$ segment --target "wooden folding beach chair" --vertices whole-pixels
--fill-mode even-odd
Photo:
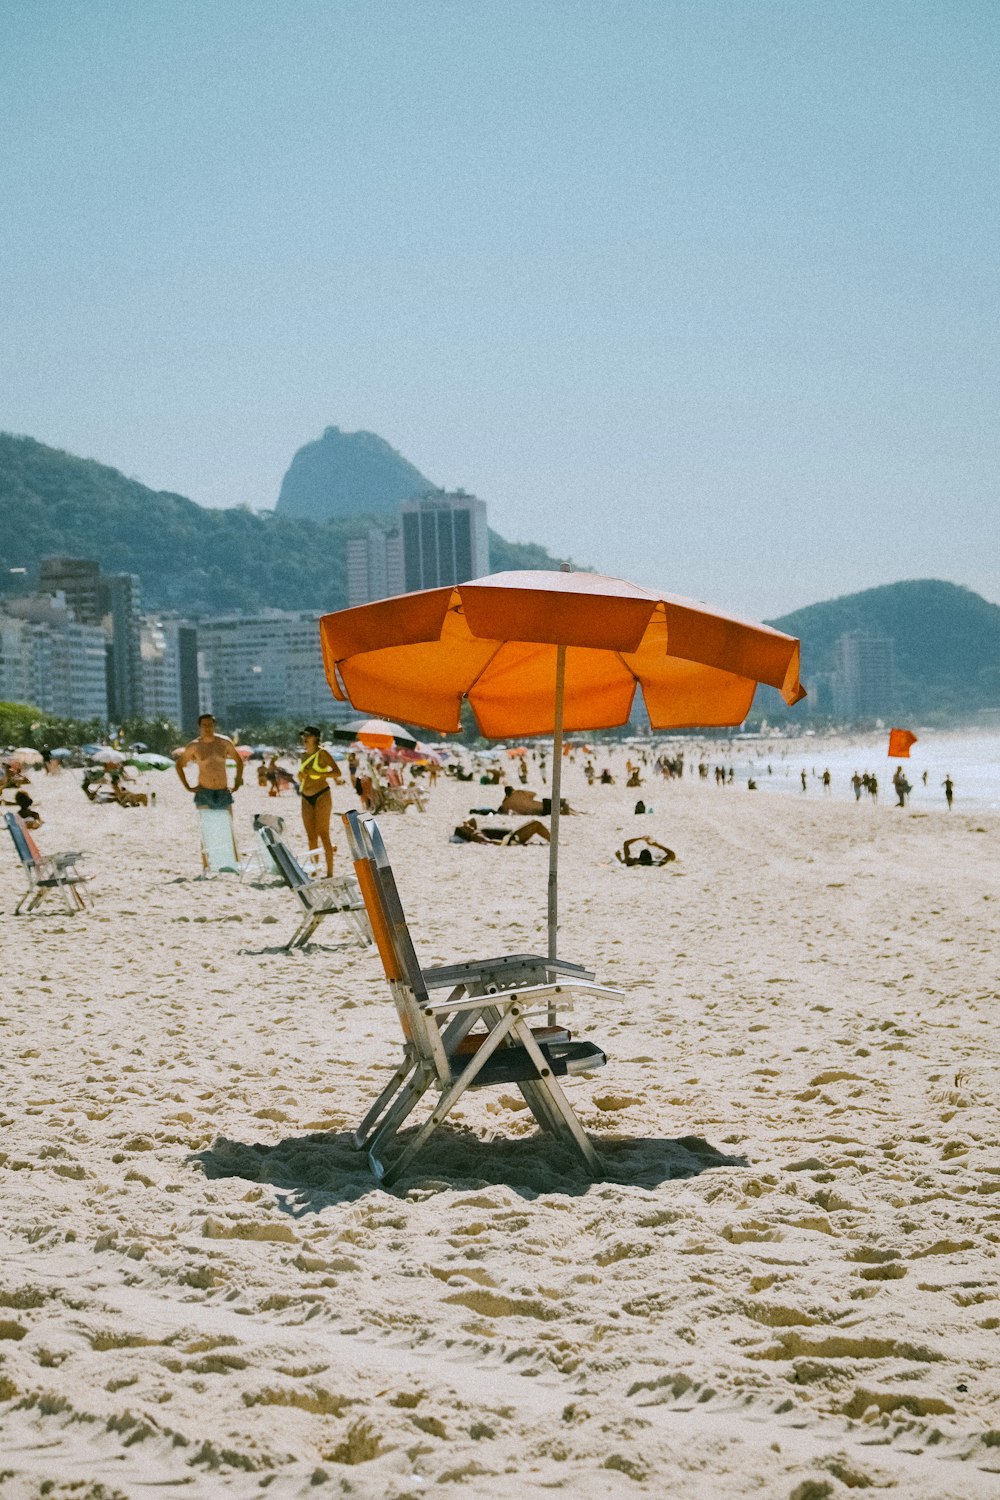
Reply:
[[[52,892],[58,891],[62,894],[67,910],[73,915],[87,906],[82,886],[90,877],[77,871],[76,864],[83,856],[78,852],[65,852],[46,856],[41,853],[30,832],[16,813],[6,812],[4,818],[29,885],[15,908],[15,915],[19,914],[27,900],[26,912],[31,912]]]
[[[575,1041],[560,1024],[531,1028],[529,1016],[556,1003],[570,1004],[577,993],[619,999],[622,992],[595,983],[593,973],[566,961],[519,954],[422,969],[416,957],[391,868],[377,824],[373,818],[348,811],[343,817],[357,876],[404,1037],[404,1059],[355,1132],[354,1145],[367,1151],[372,1171],[387,1186],[407,1168],[468,1088],[502,1085],[518,1087],[540,1127],[576,1151],[591,1176],[599,1175],[599,1160],[557,1079],[591,1071],[606,1065],[605,1053],[591,1041]],[[397,1138],[404,1122],[429,1088],[438,1091],[434,1109],[404,1146]],[[431,1001],[431,992],[449,990],[446,1000]],[[391,1162],[386,1154],[397,1147]]]
[[[293,892],[303,909],[303,918],[285,947],[286,951],[304,948],[323,919],[332,914],[344,915],[354,929],[359,943],[366,944],[372,941],[363,898],[355,880],[349,877],[311,878],[286,843],[267,824],[259,828],[259,836],[285,883]]]

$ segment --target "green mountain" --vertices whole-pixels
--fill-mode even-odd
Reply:
[[[361,514],[377,516],[393,512],[401,502],[436,487],[378,435],[365,431],[346,433],[332,425],[325,430],[321,438],[298,449],[284,477],[275,510],[279,516],[321,521],[354,518]]]
[[[957,719],[985,709],[1000,709],[1000,608],[965,587],[938,580],[912,580],[886,585],[804,608],[767,623],[801,639],[804,678],[819,680],[819,711],[830,711],[824,700],[823,676],[834,671],[836,641],[843,633],[857,629],[894,640],[898,694],[888,711],[920,716],[925,722]],[[769,716],[773,704],[769,697],[767,707]]]
[[[201,615],[272,608],[332,610],[346,605],[345,540],[378,518],[361,514],[319,521],[278,513],[255,513],[246,508],[208,509],[174,493],[154,491],[109,467],[56,450],[28,438],[0,433],[0,590],[34,585],[40,558],[59,554],[97,559],[106,571],[138,573],[145,607]],[[559,562],[538,545],[511,543],[490,532],[491,564],[494,570],[557,567]],[[10,575],[11,568],[26,569],[26,575]]]

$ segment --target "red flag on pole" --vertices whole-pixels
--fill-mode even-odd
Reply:
[[[917,736],[907,729],[897,728],[892,728],[889,735],[888,758],[909,758],[911,748],[917,741]]]

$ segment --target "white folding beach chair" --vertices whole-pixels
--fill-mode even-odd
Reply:
[[[599,1175],[599,1160],[558,1081],[561,1077],[593,1071],[607,1063],[604,1052],[592,1042],[577,1041],[559,1024],[531,1028],[529,1017],[559,1002],[570,1006],[577,993],[619,999],[622,992],[595,983],[593,973],[568,962],[521,953],[422,970],[415,953],[387,854],[375,819],[352,811],[343,815],[354,865],[378,950],[403,1031],[404,1059],[359,1126],[353,1143],[367,1152],[372,1171],[387,1186],[404,1172],[468,1088],[511,1084],[521,1091],[540,1127],[574,1149],[592,1176]],[[404,1146],[397,1138],[404,1122],[429,1088],[438,1092],[432,1111]],[[431,992],[449,990],[445,1000],[431,1001]],[[391,1162],[386,1154],[397,1147]]]
[[[285,820],[278,815],[263,813],[255,813],[253,817],[253,826],[254,834],[250,850],[240,863],[240,874],[241,882],[252,876],[268,878],[280,878],[280,872],[262,835],[262,830],[267,827],[279,838],[283,837],[285,829]]]
[[[16,916],[27,901],[26,911],[31,912],[52,892],[61,892],[68,912],[75,914],[87,906],[82,886],[90,877],[79,872],[75,867],[82,856],[79,852],[67,852],[43,856],[38,848],[30,832],[16,813],[6,812],[4,818],[29,885],[14,909]]]
[[[366,944],[372,941],[363,899],[356,881],[350,877],[312,878],[281,838],[269,827],[265,825],[259,829],[259,835],[270,857],[287,886],[292,890],[304,911],[302,920],[285,947],[287,951],[304,948],[321,921],[329,915],[340,914],[346,917],[353,928],[359,943]]]

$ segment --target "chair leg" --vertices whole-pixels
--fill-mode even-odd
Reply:
[[[291,951],[298,948],[302,948],[306,945],[319,923],[321,915],[310,911],[302,920],[285,947],[285,951]]]
[[[398,1160],[394,1167],[387,1167],[382,1158],[383,1147],[394,1140],[400,1128],[430,1086],[433,1077],[423,1072],[419,1072],[409,1082],[369,1138],[367,1144],[368,1159],[374,1175],[382,1182],[387,1183],[395,1179],[401,1169]]]
[[[518,1087],[538,1125],[543,1131],[560,1138],[564,1133],[559,1119],[554,1114],[544,1089],[536,1083],[522,1082]]]
[[[75,914],[83,908],[83,903],[76,886],[68,882],[62,882],[61,888],[67,908],[70,914]]]
[[[459,1077],[443,1090],[430,1115],[418,1129],[414,1137],[391,1164],[386,1164],[379,1155],[383,1140],[391,1141],[398,1131],[398,1125],[392,1118],[399,1106],[393,1108],[369,1146],[369,1161],[376,1176],[385,1187],[391,1185],[417,1156],[431,1135],[445,1119],[488,1060],[511,1032],[515,1018],[507,1014],[491,1032],[471,1058]],[[427,1077],[420,1090],[421,1095],[430,1084],[431,1078]],[[404,1114],[409,1112],[416,1102],[415,1098]]]
[[[354,1133],[352,1138],[354,1146],[358,1149],[364,1148],[383,1111],[413,1072],[416,1065],[411,1059],[404,1059],[393,1075],[389,1083],[379,1096],[366,1114]]]
[[[551,1071],[528,1026],[519,1021],[514,1034],[529,1053],[541,1073],[539,1083],[562,1127],[560,1135],[575,1146],[591,1176],[598,1177],[601,1169],[600,1160],[591,1142],[584,1132],[566,1095]]]

